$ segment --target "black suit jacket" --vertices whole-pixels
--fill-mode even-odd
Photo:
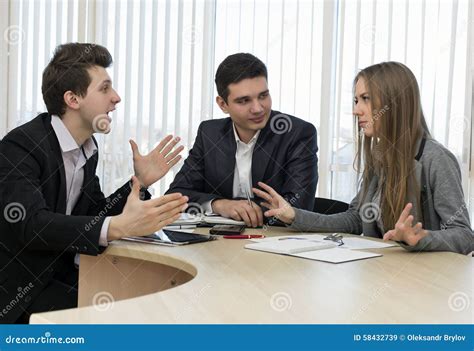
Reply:
[[[265,182],[276,190],[296,207],[309,210],[313,209],[314,200],[318,177],[317,168],[317,142],[316,129],[312,124],[292,116],[284,115],[277,111],[272,111],[269,120],[266,125],[261,131],[256,143],[252,158],[252,186],[257,187],[257,181]],[[180,192],[190,198],[190,202],[195,202],[201,204],[207,201],[220,198],[233,199],[233,184],[235,164],[236,144],[233,128],[232,119],[227,118],[204,121],[200,124],[196,139],[187,159],[171,185],[167,193]]]
[[[101,227],[106,217],[120,214],[124,206],[131,186],[127,183],[106,199],[101,190],[98,178],[95,174],[98,161],[98,153],[88,159],[84,167],[84,180],[79,199],[71,215],[65,215],[66,207],[66,179],[60,146],[51,124],[51,115],[42,114],[31,121],[11,131],[0,143],[0,322],[14,322],[56,274],[75,269],[73,260],[75,253],[96,255],[100,252],[99,241]]]

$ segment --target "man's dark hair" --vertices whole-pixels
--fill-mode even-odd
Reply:
[[[109,52],[105,47],[96,44],[78,43],[67,43],[57,47],[51,60],[43,71],[42,88],[43,98],[49,113],[61,116],[66,112],[66,104],[63,97],[66,91],[71,91],[80,96],[85,96],[88,88],[91,82],[91,78],[87,70],[94,66],[99,66],[107,68],[112,64],[112,57]]]
[[[231,84],[240,82],[241,80],[263,76],[267,79],[267,69],[264,63],[259,59],[253,55],[248,53],[239,53],[228,56],[219,66],[215,76],[215,81],[218,94],[227,103],[229,92],[228,86]]]

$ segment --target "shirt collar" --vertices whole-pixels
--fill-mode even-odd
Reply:
[[[75,150],[80,149],[75,140],[61,119],[61,118],[56,115],[52,115],[51,122],[52,127],[58,139],[59,144],[63,153],[69,152]],[[97,153],[97,148],[92,138],[88,138],[82,146],[86,157],[88,160],[96,151]]]
[[[235,123],[232,123],[235,140],[237,142],[239,142],[244,144],[246,143],[242,142],[237,132],[235,125]],[[257,139],[261,131],[262,130],[258,130],[257,132],[247,144],[248,145],[252,145]]]

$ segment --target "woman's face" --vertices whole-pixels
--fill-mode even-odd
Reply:
[[[365,82],[363,78],[359,78],[356,84],[355,88],[355,92],[353,110],[353,114],[357,116],[359,129],[361,131],[368,137],[372,137],[374,133],[374,121],[372,113],[372,109],[371,98],[368,93]]]

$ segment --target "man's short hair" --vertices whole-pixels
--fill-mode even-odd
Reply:
[[[241,80],[263,76],[267,80],[267,69],[264,63],[259,59],[253,55],[248,53],[239,53],[228,56],[219,66],[215,76],[215,81],[218,94],[226,103],[229,93],[228,85],[240,82]]]
[[[99,66],[107,68],[112,64],[112,57],[109,52],[105,47],[96,44],[78,43],[68,43],[59,46],[55,49],[54,56],[46,67],[43,72],[42,89],[43,98],[49,113],[61,116],[66,112],[66,104],[63,97],[65,92],[70,91],[80,96],[85,96],[88,88],[91,82],[91,78],[87,70],[94,66]]]

